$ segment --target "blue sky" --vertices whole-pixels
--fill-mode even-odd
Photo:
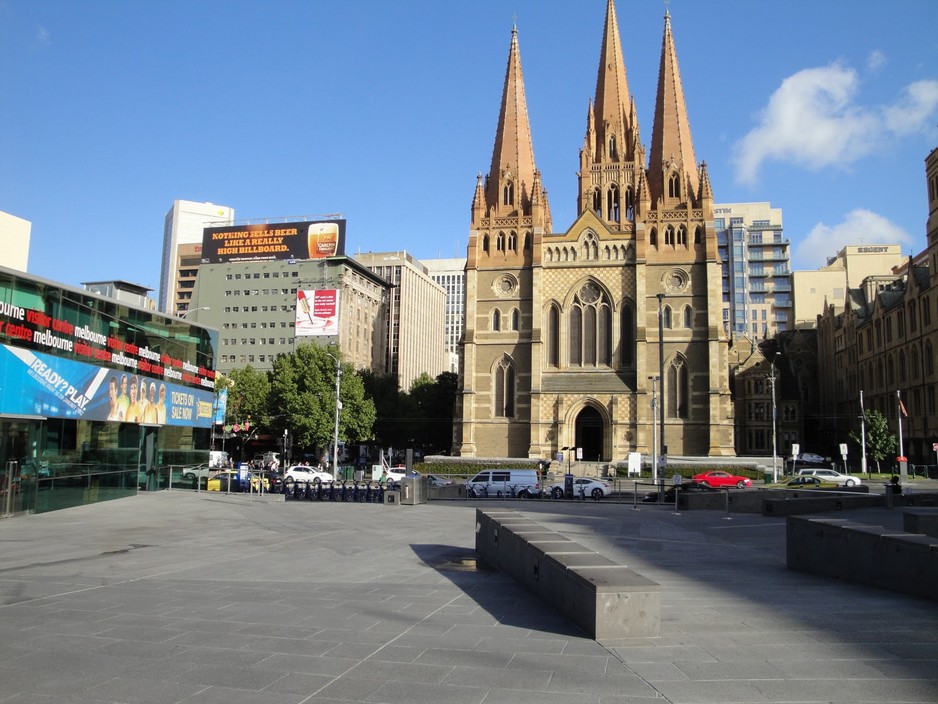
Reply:
[[[565,230],[575,218],[576,170],[597,69],[606,0],[305,0],[150,0],[0,0],[0,209],[33,222],[30,272],[65,283],[118,278],[158,288],[163,218],[175,198],[232,205],[239,220],[341,213],[348,219],[347,251],[407,250],[419,258],[465,256],[475,176],[489,168],[512,23],[517,22],[536,161],[549,192],[555,230]],[[938,3],[933,0],[712,0],[671,0],[670,10],[697,158],[707,161],[717,203],[767,201],[782,209],[795,269],[816,268],[845,244],[900,243],[907,254],[924,249],[927,211],[923,160],[938,143]],[[665,4],[659,0],[617,0],[617,10],[629,83],[646,147],[650,141]]]

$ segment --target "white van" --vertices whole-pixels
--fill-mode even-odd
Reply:
[[[537,472],[533,469],[493,469],[491,470],[483,470],[467,481],[467,494],[476,497],[509,497],[526,498],[530,496],[539,496],[541,490],[538,480]]]

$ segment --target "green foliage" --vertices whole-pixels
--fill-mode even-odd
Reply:
[[[428,453],[446,453],[450,451],[452,444],[453,426],[458,379],[456,373],[444,372],[432,380],[426,372],[416,379],[411,386],[410,397],[414,407],[413,435],[416,445]]]
[[[226,414],[226,423],[242,423],[250,417],[252,424],[265,428],[269,423],[269,413],[268,398],[270,387],[267,373],[258,371],[249,365],[241,369],[233,370],[227,377],[226,384],[228,391],[228,402]]]
[[[409,395],[400,391],[395,375],[381,375],[366,371],[361,374],[367,396],[373,400],[376,412],[376,420],[374,426],[374,439],[379,446],[409,447],[413,414]]]
[[[290,430],[295,444],[306,447],[322,447],[331,446],[334,434],[336,362],[328,351],[316,344],[302,344],[291,354],[279,356],[275,361],[270,376],[270,407],[276,410],[277,425]],[[371,438],[375,417],[375,406],[371,399],[366,398],[362,379],[349,364],[341,364],[340,396],[342,404],[339,426],[339,439],[352,442]]]
[[[898,441],[895,435],[890,431],[887,419],[878,410],[866,410],[865,432],[867,461],[875,462],[878,466],[880,461],[892,456],[897,451]],[[860,435],[851,431],[848,438],[859,448],[862,444]]]

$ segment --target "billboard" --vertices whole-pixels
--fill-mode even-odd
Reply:
[[[0,343],[0,413],[15,415],[36,415],[45,417],[210,428],[214,407],[214,393],[139,375]]]
[[[336,336],[340,333],[338,327],[339,307],[339,290],[335,289],[311,290],[298,289],[295,316],[295,336]]]
[[[345,254],[345,219],[319,221],[210,227],[203,229],[202,264],[268,260],[318,259]]]

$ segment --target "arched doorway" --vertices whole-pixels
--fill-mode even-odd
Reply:
[[[594,408],[587,406],[577,416],[575,426],[576,447],[582,448],[584,461],[604,461],[603,450],[603,433],[604,427],[602,418],[599,412]]]

